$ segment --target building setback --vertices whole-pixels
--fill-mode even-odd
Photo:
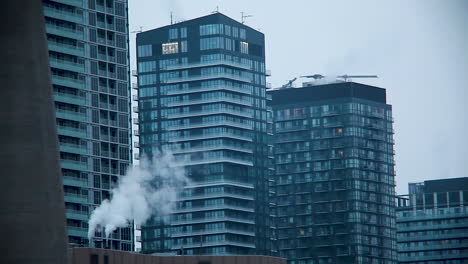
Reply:
[[[409,184],[409,195],[399,196],[397,200],[398,204],[397,213],[397,229],[398,257],[399,263],[448,263],[452,264],[465,263],[468,258],[468,177],[460,178],[433,180]]]
[[[264,35],[259,32],[220,13],[210,15],[174,24],[137,34],[137,47],[140,151],[143,155],[152,156],[154,150],[171,151],[181,165],[185,165],[187,174],[193,182],[178,198],[173,215],[156,217],[142,227],[142,253],[179,251],[184,254],[270,254],[270,219],[268,199],[269,192],[268,167],[267,125]]]
[[[276,197],[275,201],[276,227],[275,235],[280,256],[286,258],[293,264],[350,263],[396,263],[395,210],[394,200],[395,183],[392,118],[391,106],[386,103],[386,93],[384,89],[352,82],[339,82],[323,85],[269,90],[268,94],[272,96],[271,105],[273,109],[274,127],[274,150],[276,170]]]
[[[43,0],[53,91],[56,113],[57,129],[63,178],[68,237],[70,247],[90,246],[95,247],[108,247],[119,250],[133,250],[133,232],[131,228],[122,228],[113,233],[110,240],[102,239],[102,234],[96,233],[97,238],[90,242],[87,238],[89,216],[94,208],[110,195],[110,190],[131,163],[130,103],[127,0]]]

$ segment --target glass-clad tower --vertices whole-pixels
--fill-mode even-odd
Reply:
[[[293,264],[351,263],[396,263],[396,244],[394,190],[395,183],[392,118],[391,106],[386,103],[385,89],[351,82],[341,82],[331,84],[271,90],[267,93],[272,96],[271,104],[274,115],[274,146],[276,173],[275,223],[279,254]]]
[[[65,196],[67,225],[70,247],[106,247],[119,250],[133,250],[133,232],[131,228],[122,228],[113,233],[110,239],[104,239],[100,233],[90,242],[87,237],[88,220],[92,211],[104,199],[110,197],[110,190],[126,170],[131,162],[130,127],[130,110],[128,30],[127,0],[43,0],[54,98]]]
[[[422,264],[437,263],[449,263],[457,264],[466,263],[468,258],[468,177],[432,180],[409,184],[409,194],[397,198],[398,205],[397,209],[397,227],[398,259],[399,263],[418,263]]]
[[[178,252],[186,254],[270,254],[270,245],[268,195],[268,171],[266,99],[264,35],[259,32],[220,13],[210,15],[166,26],[137,34],[137,41],[140,153],[151,156],[154,150],[171,151],[175,156],[180,166],[184,165],[188,175],[193,182],[178,196],[175,212],[168,216],[157,216],[142,227],[142,253],[165,252]]]

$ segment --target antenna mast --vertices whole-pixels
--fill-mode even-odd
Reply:
[[[244,24],[245,22],[245,18],[254,17],[251,15],[244,15],[244,12],[241,12],[241,23]]]
[[[173,22],[173,13],[171,10],[170,15],[170,23],[172,26]]]

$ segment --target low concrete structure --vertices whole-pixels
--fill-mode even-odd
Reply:
[[[129,252],[103,249],[89,248],[74,248],[70,250],[70,256],[71,264],[286,264],[287,260],[282,258],[267,256],[256,256],[252,255],[236,256],[210,256],[206,255],[192,256],[159,256],[147,255]]]

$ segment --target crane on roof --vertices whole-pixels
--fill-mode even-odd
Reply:
[[[346,75],[341,75],[337,76],[337,78],[341,78],[342,79],[346,82],[347,81],[351,81],[351,78],[378,78],[378,76],[376,75],[350,75],[344,74]]]
[[[299,77],[307,78],[311,78],[315,79],[315,80],[324,78],[326,76],[319,74],[315,74],[313,75],[309,75],[301,76]]]
[[[285,84],[281,86],[281,89],[287,88],[291,88],[293,87],[293,83],[296,79],[297,81],[297,77],[294,78],[290,80]]]

